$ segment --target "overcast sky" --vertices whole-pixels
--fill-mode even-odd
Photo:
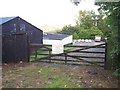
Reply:
[[[36,26],[42,29],[44,29],[46,27],[61,27],[65,25],[71,24],[74,25],[75,23],[76,18],[79,10],[97,10],[96,6],[94,5],[94,1],[92,0],[88,0],[81,2],[79,6],[76,6],[71,3],[70,0],[0,0],[0,17],[19,16],[24,19]]]

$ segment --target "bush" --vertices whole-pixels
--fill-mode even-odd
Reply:
[[[75,33],[75,32],[78,33],[78,31],[77,27],[69,25],[67,26],[65,26],[61,29],[63,30],[57,33],[66,34],[71,34],[71,35]]]
[[[74,39],[79,39],[79,35],[75,32],[74,31],[73,38]]]
[[[100,31],[97,27],[93,27],[90,29],[85,29],[79,30],[79,38],[84,39],[94,39],[96,35],[104,36],[103,35],[103,34],[101,30]]]
[[[94,39],[96,35],[98,35],[103,36],[103,32],[96,27],[94,27],[94,26],[89,29],[86,29],[83,27],[78,26],[80,27],[76,26],[73,26],[69,25],[68,26],[64,26],[62,30],[63,31],[61,31],[57,33],[65,34],[69,34],[73,35],[74,40],[75,39],[80,39],[78,38],[83,39]]]

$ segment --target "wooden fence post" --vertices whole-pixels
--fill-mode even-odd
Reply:
[[[63,54],[65,55],[65,65],[67,62],[67,53]]]
[[[107,69],[107,39],[105,42],[105,58],[104,65],[104,69]]]
[[[51,50],[49,50],[49,57],[48,58],[50,63],[51,61],[51,56],[50,58],[51,54]]]
[[[35,51],[35,61],[37,58],[37,48]]]
[[[32,52],[30,45],[30,40],[28,35],[26,33],[27,43],[27,58],[29,63],[30,61],[30,56]]]

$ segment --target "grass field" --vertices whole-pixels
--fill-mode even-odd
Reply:
[[[10,70],[6,72],[3,72],[3,87],[6,88],[83,88],[82,83],[78,83],[76,82],[76,78],[74,77],[70,77],[66,71],[66,74],[63,70],[65,69],[62,67],[57,67],[59,68],[47,66],[42,65],[38,65],[32,64],[30,65],[29,65],[25,67],[18,67],[18,68],[14,70]]]
[[[113,71],[105,70],[101,67],[89,66],[80,66],[70,65],[66,65],[51,63],[46,63],[38,62],[36,63],[28,63],[10,64],[2,65],[2,88],[78,88],[77,90],[87,88],[117,88],[119,83],[118,82],[118,78],[113,77],[112,75]],[[73,89],[69,89],[71,90]]]

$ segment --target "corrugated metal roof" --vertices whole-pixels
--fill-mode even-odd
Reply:
[[[0,24],[2,24],[11,20],[17,17],[0,17]]]
[[[43,39],[54,40],[61,40],[71,35],[63,34],[44,34],[43,37]]]

